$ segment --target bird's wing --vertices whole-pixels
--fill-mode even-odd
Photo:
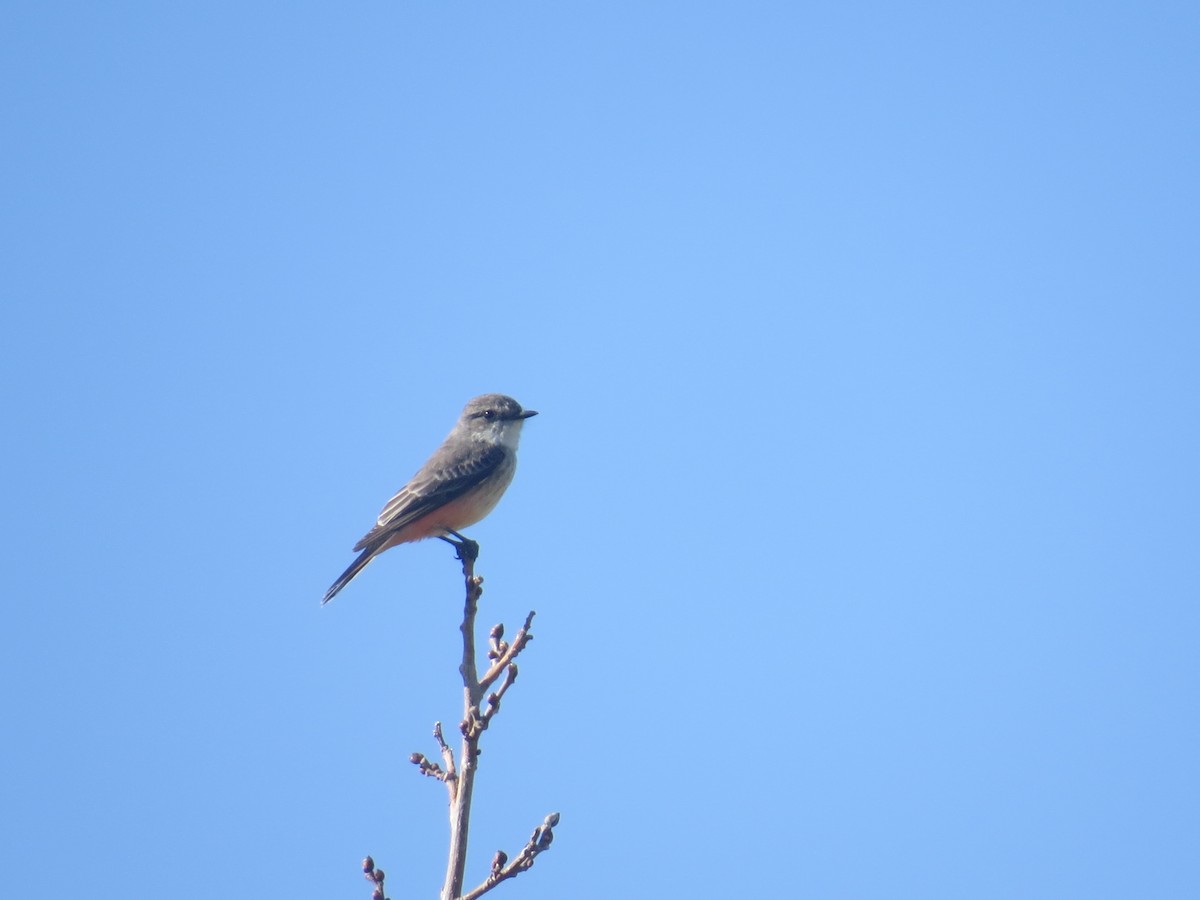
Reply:
[[[489,476],[504,460],[507,452],[502,446],[491,445],[451,466],[430,470],[426,467],[420,471],[388,501],[379,514],[376,525],[355,545],[354,550],[359,551],[377,542],[384,533],[390,534],[428,513],[460,497]]]

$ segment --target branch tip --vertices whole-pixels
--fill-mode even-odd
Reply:
[[[362,862],[362,867],[365,879],[369,882],[375,885],[372,895],[372,900],[388,900],[385,894],[384,886],[385,876],[384,870],[376,868],[373,858],[367,855]]]

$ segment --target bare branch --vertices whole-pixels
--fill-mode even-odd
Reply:
[[[455,765],[453,750],[448,746],[444,739],[441,722],[436,722],[433,733],[445,763],[446,769],[429,760],[423,753],[415,752],[410,755],[410,761],[418,767],[421,774],[432,777],[446,784],[452,802],[457,789],[457,771]]]
[[[535,612],[531,611],[511,643],[504,641],[504,625],[498,624],[490,630],[487,657],[491,664],[483,677],[479,677],[476,661],[475,626],[483,580],[473,572],[479,546],[471,541],[455,542],[464,575],[465,597],[462,624],[463,653],[459,669],[463,685],[464,711],[460,726],[462,741],[457,758],[445,740],[440,722],[435,725],[434,734],[445,764],[444,769],[416,752],[411,757],[422,773],[446,782],[449,793],[450,843],[446,874],[440,900],[465,900],[478,897],[499,883],[529,868],[537,854],[548,848],[553,838],[552,827],[558,823],[558,813],[550,815],[535,831],[529,842],[512,862],[502,851],[495,856],[488,880],[465,897],[461,895],[465,868],[473,787],[481,749],[478,742],[501,706],[501,700],[517,679],[518,669],[514,661],[533,637],[530,631]],[[487,693],[502,675],[504,679],[494,691]],[[486,707],[481,709],[486,692]]]
[[[486,729],[494,715],[500,710],[500,700],[517,678],[518,669],[515,663],[511,663],[508,667],[505,679],[498,690],[488,695],[487,706],[482,718],[482,727]]]
[[[504,851],[498,851],[493,860],[491,872],[484,882],[463,896],[460,900],[476,900],[504,881],[517,875],[531,868],[537,855],[549,848],[554,838],[553,829],[559,822],[561,816],[557,813],[551,813],[534,831],[530,839],[515,859],[510,863]]]
[[[417,765],[421,774],[435,778],[440,781],[446,782],[449,776],[439,765],[430,761],[425,755],[418,752],[415,752],[410,755],[410,760],[413,764]]]
[[[478,553],[478,544],[469,545],[465,543],[458,547],[465,584],[464,616],[460,628],[463,640],[463,652],[460,670],[464,687],[464,718],[462,724],[463,739],[459,757],[460,770],[457,785],[450,802],[450,843],[446,874],[441,896],[442,900],[455,900],[461,892],[465,868],[474,777],[477,765],[479,729],[476,725],[479,715],[479,699],[483,695],[478,680],[475,657],[475,623],[479,599],[482,593],[482,578],[474,574],[474,563]]]
[[[457,773],[453,751],[444,740],[441,721],[437,721],[434,727],[434,737],[439,746],[446,768],[446,782],[451,791],[451,800],[457,788]]]
[[[520,653],[534,636],[530,632],[531,625],[536,612],[531,610],[525,620],[524,624],[510,646],[507,646],[480,680],[480,691],[486,691],[505,669]]]

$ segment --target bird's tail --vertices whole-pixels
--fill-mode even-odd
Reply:
[[[342,573],[329,589],[322,600],[322,605],[327,603],[343,588],[358,575],[377,554],[378,547],[369,547],[361,553],[357,559]]]

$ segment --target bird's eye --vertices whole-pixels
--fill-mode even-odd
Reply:
[[[482,414],[485,419],[490,420],[495,417],[495,411],[492,409],[484,410]]]

